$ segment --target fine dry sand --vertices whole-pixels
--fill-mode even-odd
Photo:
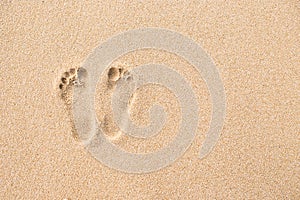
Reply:
[[[90,3],[65,1],[1,1],[0,6],[0,74],[0,199],[296,199],[300,199],[300,95],[299,81],[300,73],[299,40],[300,2],[295,0],[277,1],[210,1],[143,1],[90,1]],[[145,63],[163,63],[179,71],[192,85],[200,106],[200,119],[196,138],[186,153],[170,166],[159,171],[145,174],[129,174],[106,167],[89,154],[79,142],[73,122],[70,107],[72,99],[72,84],[76,77],[76,71],[94,48],[112,36],[125,31],[142,27],[159,27],[174,30],[197,41],[214,61],[222,78],[226,94],[226,117],[220,139],[212,152],[202,160],[198,159],[199,151],[208,129],[212,110],[209,93],[203,80],[194,67],[183,59],[170,53],[157,50],[143,50],[130,53],[116,60],[111,67],[130,69]],[[113,89],[113,82],[118,79],[119,73],[107,70],[99,80],[95,97],[97,117],[104,122],[103,128],[113,143],[130,152],[152,152],[165,146],[174,136],[180,120],[179,106],[174,94],[165,87],[150,85],[140,89],[131,105],[132,119],[139,125],[145,125],[150,122],[146,111],[155,101],[163,105],[168,114],[168,119],[161,133],[150,140],[134,139],[121,134],[111,115],[110,95]]]

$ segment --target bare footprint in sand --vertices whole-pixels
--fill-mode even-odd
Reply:
[[[66,106],[66,108],[70,116],[70,120],[72,117],[72,113],[73,91],[73,87],[80,87],[85,86],[86,79],[88,75],[86,69],[82,68],[70,68],[68,71],[64,72],[60,78],[60,82],[58,88],[59,86],[60,91],[59,95],[64,102]],[[106,85],[109,90],[113,89],[118,81],[118,80],[124,76],[128,73],[122,66],[118,66],[116,67],[112,67],[108,70],[107,75],[107,83]],[[72,133],[73,137],[77,139],[78,137],[75,127],[73,120],[71,120],[72,122]]]
[[[78,80],[78,72],[80,68],[78,69],[74,68],[70,68],[69,70],[63,73],[60,79],[59,87],[60,91],[60,96],[64,102],[66,106],[66,108],[70,116],[72,116],[72,110],[71,112],[72,107],[72,103],[73,99],[72,95],[73,95],[72,91],[72,87],[80,84]],[[72,126],[72,134],[75,139],[79,138],[78,137],[75,127],[72,120],[71,119],[72,123],[71,128]]]
[[[73,84],[76,79],[77,75],[77,69],[73,68],[72,68],[68,71],[63,73],[62,77],[61,78],[61,84],[60,82],[59,87],[61,90],[65,90],[70,84]]]

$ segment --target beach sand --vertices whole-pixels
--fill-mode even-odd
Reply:
[[[261,2],[249,1],[245,2],[237,1],[158,1],[95,1],[85,2],[53,1],[1,1],[0,6],[0,124],[0,199],[300,199],[300,113],[299,80],[300,74],[299,39],[300,1],[265,1]],[[204,81],[193,66],[180,57],[167,52],[149,49],[132,52],[116,60],[111,66],[131,69],[146,62],[163,63],[180,72],[192,86],[200,106],[197,136],[186,153],[171,165],[158,171],[144,174],[131,174],[112,169],[102,164],[87,151],[77,137],[71,113],[72,83],[68,89],[64,73],[78,69],[94,48],[112,36],[128,30],[142,27],[159,27],[176,31],[196,41],[213,60],[220,73],[226,93],[226,117],[220,139],[211,153],[203,159],[198,159],[199,151],[209,127],[212,109],[209,92]],[[113,143],[130,152],[140,153],[153,152],[165,146],[175,135],[180,119],[180,107],[173,93],[163,86],[150,85],[139,90],[131,107],[132,119],[139,125],[145,125],[150,122],[146,111],[154,101],[163,105],[169,115],[162,132],[149,140],[133,139],[120,133],[111,115],[110,95],[113,89],[108,83],[109,77],[109,68],[99,79],[95,100],[97,116],[100,121],[105,121],[103,128]],[[62,82],[66,82],[62,89],[58,88]]]

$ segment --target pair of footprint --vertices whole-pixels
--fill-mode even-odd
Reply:
[[[59,89],[63,90],[63,91],[67,89],[69,87],[67,86],[76,85],[80,85],[78,78],[78,76],[79,74],[84,77],[86,76],[86,70],[81,68],[75,69],[77,68],[72,68],[66,72],[64,72],[60,80]],[[111,68],[110,68],[107,75],[108,75],[108,79],[109,85],[115,85],[116,82],[125,75],[129,74],[128,73],[128,71],[121,67],[113,67]]]

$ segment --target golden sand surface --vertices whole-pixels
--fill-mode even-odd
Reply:
[[[187,1],[163,0],[151,1],[147,0],[121,1],[43,1],[0,1],[0,138],[0,199],[296,199],[300,199],[300,65],[300,43],[299,39],[300,27],[300,2],[295,0],[235,1]],[[97,46],[112,36],[125,31],[143,27],[158,27],[173,30],[195,40],[215,62],[223,82],[226,94],[226,117],[220,139],[212,152],[202,160],[198,158],[199,151],[209,125],[211,114],[210,96],[204,81],[191,65],[178,56],[158,50],[143,50],[130,53],[116,60],[112,65],[130,69],[148,62],[163,63],[179,71],[192,85],[200,106],[200,119],[196,138],[184,155],[171,165],[158,171],[144,174],[133,174],[121,172],[105,166],[88,153],[77,139],[70,108],[72,96],[69,88],[60,89],[61,77],[72,68],[77,69],[92,51]],[[137,93],[131,108],[133,121],[140,125],[149,123],[149,117],[145,111],[153,104],[152,100],[162,104],[168,113],[168,119],[161,133],[146,142],[141,139],[133,139],[125,135],[120,135],[111,115],[110,97],[111,89],[107,83],[108,76],[102,76],[97,86],[96,101],[96,112],[99,119],[106,122],[103,128],[113,143],[130,152],[152,152],[168,144],[177,129],[180,118],[178,103],[175,96],[165,87],[154,85],[141,88]],[[62,91],[66,92],[62,99]]]

